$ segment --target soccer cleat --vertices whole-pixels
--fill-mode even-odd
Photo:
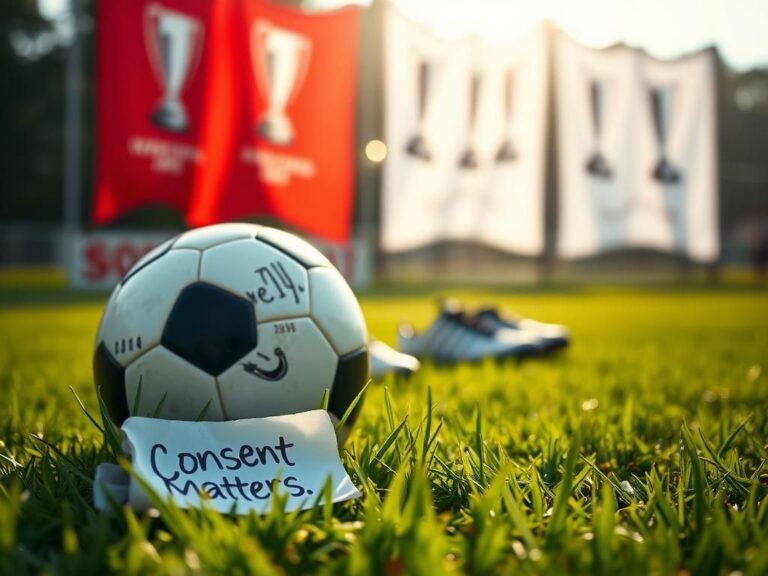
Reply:
[[[543,323],[535,320],[507,315],[501,316],[496,308],[488,307],[477,311],[475,315],[476,322],[483,325],[489,330],[502,330],[519,331],[534,335],[538,340],[538,346],[540,353],[548,352],[567,347],[570,341],[570,333],[564,325]]]
[[[410,355],[399,352],[381,341],[375,340],[370,340],[368,346],[370,358],[371,377],[376,378],[380,378],[388,374],[393,373],[400,376],[409,376],[420,368],[420,363],[418,359]]]
[[[479,361],[485,358],[503,358],[528,356],[538,352],[537,337],[521,330],[507,330],[489,329],[466,314],[454,302],[447,302],[443,306],[438,317],[429,328],[417,334],[410,325],[400,325],[398,337],[398,347],[400,351],[418,358],[430,358],[439,363],[455,363],[465,361]]]

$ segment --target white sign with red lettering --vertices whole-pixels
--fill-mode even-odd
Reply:
[[[139,232],[104,232],[76,236],[70,244],[70,255],[68,271],[70,285],[77,288],[105,290],[112,289],[142,256],[164,241],[176,234],[176,232],[143,233]]]
[[[111,290],[144,254],[178,233],[173,231],[159,232],[140,232],[100,232],[78,235],[69,244],[68,272],[70,285],[79,289]],[[357,239],[346,245],[340,245],[320,242],[305,238],[326,256],[354,288],[369,284],[371,272],[369,258],[363,242]]]

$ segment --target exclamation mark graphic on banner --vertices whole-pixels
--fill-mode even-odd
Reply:
[[[168,9],[158,4],[149,4],[145,10],[145,39],[150,60],[163,89],[163,96],[153,112],[151,118],[152,123],[163,130],[176,133],[185,132],[189,127],[188,115],[180,97],[181,92],[199,61],[202,49],[202,25],[198,20],[186,14]]]
[[[463,154],[460,161],[460,167],[466,169],[476,169],[478,165],[478,159],[475,149],[477,117],[481,84],[481,77],[479,73],[474,73],[471,75],[470,88],[469,125],[468,131],[469,133],[469,145],[467,149]]]
[[[434,74],[434,64],[431,64],[426,60],[421,59],[417,64],[418,108],[418,124],[416,134],[411,138],[406,147],[406,152],[410,155],[428,162],[432,161],[432,156],[428,145],[424,135],[431,78]]]
[[[612,170],[608,164],[602,153],[602,143],[605,106],[606,95],[608,88],[604,80],[593,79],[590,84],[590,94],[591,110],[593,125],[593,132],[595,144],[595,149],[586,166],[587,172],[598,178],[610,179],[613,175]]]
[[[663,183],[672,184],[677,183],[681,177],[679,171],[673,167],[667,158],[666,144],[671,122],[671,112],[674,95],[674,86],[669,86],[651,88],[649,94],[659,156],[659,159],[652,173],[653,178]]]
[[[251,29],[251,57],[258,86],[268,104],[258,121],[256,128],[257,134],[276,145],[287,146],[293,142],[295,135],[295,129],[287,113],[287,107],[295,99],[301,88],[308,72],[311,54],[311,42],[305,35],[273,25],[270,21],[261,19],[254,22]]]
[[[496,163],[510,162],[516,160],[518,156],[517,150],[513,144],[510,134],[513,124],[513,105],[514,77],[512,69],[508,69],[505,73],[504,78],[504,131],[505,137],[500,146],[496,155]]]

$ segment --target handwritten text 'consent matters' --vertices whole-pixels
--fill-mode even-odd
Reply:
[[[226,446],[216,451],[210,450],[191,452],[178,452],[168,457],[169,453],[168,449],[163,443],[154,443],[150,450],[150,462],[153,473],[161,480],[169,493],[187,496],[193,491],[199,494],[206,493],[210,499],[242,499],[248,501],[269,499],[278,486],[282,485],[291,497],[297,497],[313,494],[313,489],[302,486],[295,476],[287,474],[283,477],[268,477],[254,480],[251,473],[247,479],[233,472],[271,465],[285,466],[286,471],[297,464],[291,457],[290,450],[296,445],[281,437],[273,444],[255,446],[246,443],[236,447]],[[193,479],[200,472],[222,471],[221,480],[200,482]]]

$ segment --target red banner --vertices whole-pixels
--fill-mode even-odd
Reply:
[[[161,204],[186,212],[197,165],[203,165],[205,154],[199,145],[204,93],[212,67],[210,44],[209,15],[212,4],[209,0],[163,0],[163,3],[116,0],[103,0],[97,3],[98,32],[97,39],[97,176],[92,217],[94,224],[105,223],[137,207],[149,204]]]
[[[354,186],[355,105],[359,11],[351,7],[328,13],[310,15],[257,0],[166,0],[149,2],[101,0],[98,15],[98,113],[99,161],[93,218],[96,224],[107,222],[136,207],[157,202],[186,212],[189,224],[195,226],[265,215],[327,240],[341,242],[349,238]]]

